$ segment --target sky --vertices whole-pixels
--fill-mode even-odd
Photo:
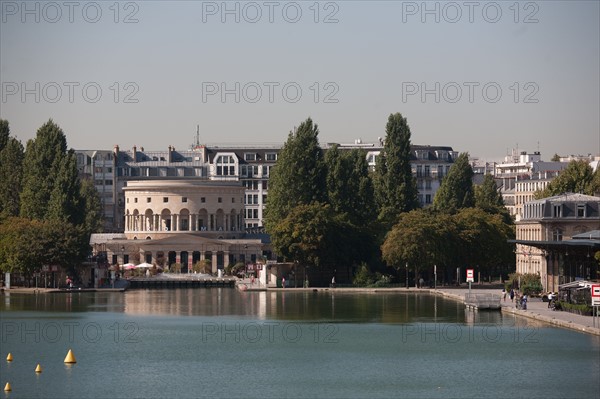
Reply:
[[[54,1],[1,1],[0,42],[1,118],[9,120],[11,133],[25,144],[50,117],[65,131],[69,147],[77,149],[129,149],[135,145],[149,150],[186,149],[195,142],[197,129],[201,145],[282,145],[292,129],[310,116],[319,127],[320,143],[374,142],[384,136],[388,115],[399,112],[408,120],[414,144],[452,146],[454,150],[485,160],[500,160],[512,149],[531,152],[540,150],[545,161],[555,154],[600,154],[600,1],[459,1],[455,2],[389,1],[258,1],[254,2],[190,1]]]

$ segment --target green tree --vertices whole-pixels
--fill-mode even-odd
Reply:
[[[331,252],[332,240],[336,239],[336,232],[334,219],[335,215],[329,204],[314,202],[308,205],[301,204],[291,210],[287,216],[279,221],[272,229],[272,243],[274,250],[288,261],[295,261],[305,265],[320,266],[328,264],[335,255]]]
[[[24,150],[22,144],[15,138],[9,137],[5,146],[0,152],[0,191],[3,195],[0,195],[0,216],[18,216],[20,207],[20,197],[22,177],[22,166],[24,155]]]
[[[515,246],[507,241],[515,238],[514,227],[506,223],[501,214],[491,214],[477,208],[465,208],[458,211],[453,217],[459,236],[460,245],[456,246],[457,254],[456,258],[460,264],[476,267],[486,275],[506,273],[511,265],[515,262],[513,250]]]
[[[47,218],[52,220],[68,222],[74,225],[80,225],[84,223],[85,219],[85,203],[81,197],[81,187],[77,167],[75,152],[71,150],[64,156],[60,158],[60,164],[57,175],[55,177],[48,206]]]
[[[458,236],[449,215],[441,213],[436,213],[426,209],[419,209],[400,215],[398,223],[389,231],[381,248],[382,257],[385,262],[399,271],[404,270],[406,266],[418,276],[422,270],[431,270],[434,265],[444,265],[452,262],[454,254],[452,252],[456,245]]]
[[[14,217],[10,217],[0,222],[0,269],[3,272],[11,272],[20,271],[26,276],[30,276],[35,270],[40,268],[46,257],[46,252],[44,246],[44,222],[37,220],[32,220]]]
[[[23,190],[21,196],[21,206],[20,213],[22,217],[38,219],[45,219],[48,214],[48,207],[56,178],[59,173],[62,161],[67,149],[66,138],[62,130],[53,121],[50,120],[37,130],[36,138],[27,142],[23,167]]]
[[[276,225],[289,214],[292,209],[301,204],[309,204],[313,202],[324,202],[326,198],[326,172],[322,152],[318,142],[318,126],[309,118],[296,129],[288,134],[288,139],[279,153],[277,164],[271,169],[269,183],[269,193],[265,210],[265,226],[272,235]]]
[[[9,124],[8,120],[0,119],[0,151],[2,151],[6,145],[7,145],[10,134]]]
[[[358,226],[368,226],[376,217],[373,185],[369,173],[365,151],[358,149],[347,151],[340,151],[337,145],[327,151],[325,155],[325,162],[327,166],[327,195],[329,203],[337,214],[345,215],[350,222]]]
[[[384,146],[377,161],[374,175],[375,197],[379,210],[379,220],[389,227],[395,224],[400,214],[418,208],[417,190],[415,178],[413,177],[410,162],[411,155],[410,150],[410,144],[411,132],[406,119],[399,113],[389,115],[386,127],[386,136]]]
[[[502,215],[506,224],[512,224],[512,218],[509,213],[499,192],[494,178],[489,174],[485,174],[483,184],[474,186],[475,198],[475,206],[480,209],[488,213]]]
[[[102,203],[98,191],[96,190],[92,179],[85,178],[81,180],[80,191],[81,198],[84,205],[85,212],[84,213],[84,230],[89,234],[102,231],[103,221],[103,216]]]
[[[598,169],[595,173],[587,161],[583,160],[578,161],[574,160],[569,163],[566,169],[563,170],[544,190],[536,192],[535,197],[539,199],[562,194],[567,192],[591,195],[600,191],[600,175],[598,175]]]
[[[435,196],[433,205],[436,210],[453,213],[462,208],[466,208],[474,206],[475,202],[474,196],[472,179],[474,174],[468,159],[468,153],[461,153],[452,166],[448,174],[443,180]]]
[[[559,154],[556,153],[552,156],[551,161],[556,162],[560,162],[560,158],[561,158]]]

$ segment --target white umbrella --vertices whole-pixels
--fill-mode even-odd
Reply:
[[[138,269],[147,268],[152,268],[153,266],[152,264],[146,263],[142,263],[136,266],[134,267]]]
[[[122,266],[123,269],[128,270],[134,269],[136,267],[135,265],[131,263],[127,263]]]

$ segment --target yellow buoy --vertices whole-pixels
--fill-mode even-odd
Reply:
[[[9,392],[7,391],[12,391],[12,390],[11,386],[9,382],[7,382],[5,386],[4,391]]]
[[[36,373],[40,373],[42,372],[42,368],[41,368],[40,364],[37,364],[37,366],[35,370]]]
[[[76,363],[76,360],[74,355],[73,354],[71,349],[70,348],[64,360],[64,363]]]
[[[11,353],[8,353],[6,360],[9,362],[13,361],[13,357]]]

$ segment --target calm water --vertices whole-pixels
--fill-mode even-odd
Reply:
[[[360,397],[453,398],[457,397],[522,398],[600,398],[600,338],[556,328],[496,312],[467,312],[463,305],[440,297],[411,293],[350,294],[331,292],[243,292],[225,288],[221,289],[142,290],[123,293],[88,293],[0,296],[1,385],[11,382],[13,392],[1,394],[10,398],[233,397],[318,397],[337,398]],[[63,360],[71,347],[78,363],[70,367],[64,365]],[[9,364],[4,359],[10,351],[15,360]],[[39,362],[44,371],[38,375],[33,371]]]

